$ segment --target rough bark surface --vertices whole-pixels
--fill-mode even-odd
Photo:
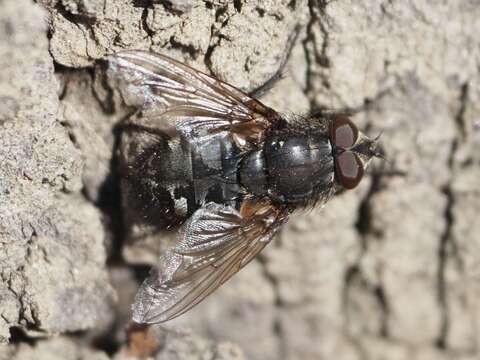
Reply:
[[[150,349],[155,359],[477,359],[480,355],[480,147],[480,6],[479,0],[450,1],[260,0],[171,0],[167,1],[133,0],[0,0],[0,343],[0,359],[126,359],[141,355],[138,349]],[[137,240],[135,230],[127,232],[128,210],[122,209],[115,167],[116,125],[126,115],[114,93],[103,82],[95,63],[105,55],[125,49],[147,49],[169,55],[249,91],[268,80],[283,64],[296,29],[301,30],[288,60],[286,76],[262,101],[280,111],[305,113],[314,108],[361,108],[354,120],[372,136],[381,132],[388,162],[377,161],[359,188],[336,196],[324,209],[297,215],[257,259],[196,309],[162,327],[153,327],[143,338],[127,334],[132,298],[146,271],[168,242],[166,237],[152,236]]]

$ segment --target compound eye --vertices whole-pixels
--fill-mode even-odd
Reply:
[[[336,157],[335,162],[336,172],[337,178],[340,184],[346,189],[352,189],[356,187],[362,179],[364,172],[363,164],[360,160],[357,155],[350,151],[344,151]]]
[[[337,116],[333,122],[331,130],[331,135],[332,143],[336,146],[342,148],[349,148],[353,146],[357,140],[359,132],[357,128],[353,123],[353,122],[346,117],[342,116]]]

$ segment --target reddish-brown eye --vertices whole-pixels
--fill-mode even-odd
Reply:
[[[344,151],[336,157],[335,162],[336,172],[337,178],[340,184],[346,189],[352,189],[356,187],[362,179],[364,172],[363,164],[360,160],[357,155],[350,151]]]
[[[352,147],[355,143],[358,137],[359,132],[356,126],[347,117],[339,116],[332,122],[331,135],[332,143],[336,146],[342,148],[348,148]]]

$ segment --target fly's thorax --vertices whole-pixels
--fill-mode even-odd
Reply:
[[[267,179],[268,195],[276,201],[295,206],[308,206],[331,194],[334,186],[334,165],[331,145],[328,136],[320,132],[307,132],[292,134],[286,131],[273,134],[266,139],[264,149],[265,166]]]
[[[267,194],[267,187],[266,166],[263,148],[248,153],[241,162],[239,170],[239,182],[248,192],[259,196],[263,196]]]

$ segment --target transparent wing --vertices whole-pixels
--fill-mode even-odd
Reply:
[[[266,128],[280,116],[276,112],[234,87],[163,55],[139,51],[130,51],[116,54],[108,57],[108,76],[117,83],[127,104],[141,108],[141,119],[142,125],[163,129],[174,124],[177,129],[186,136],[192,139],[221,131],[228,131],[239,134],[248,140],[258,139]]]
[[[244,266],[264,248],[280,225],[287,220],[287,212],[272,207],[270,203],[253,203],[245,202],[239,212],[228,206],[210,203],[196,211],[184,225],[179,233],[179,244],[161,256],[158,267],[152,270],[149,276],[140,287],[133,306],[133,319],[140,323],[157,323],[169,320],[182,314],[197,304],[210,294]]]

